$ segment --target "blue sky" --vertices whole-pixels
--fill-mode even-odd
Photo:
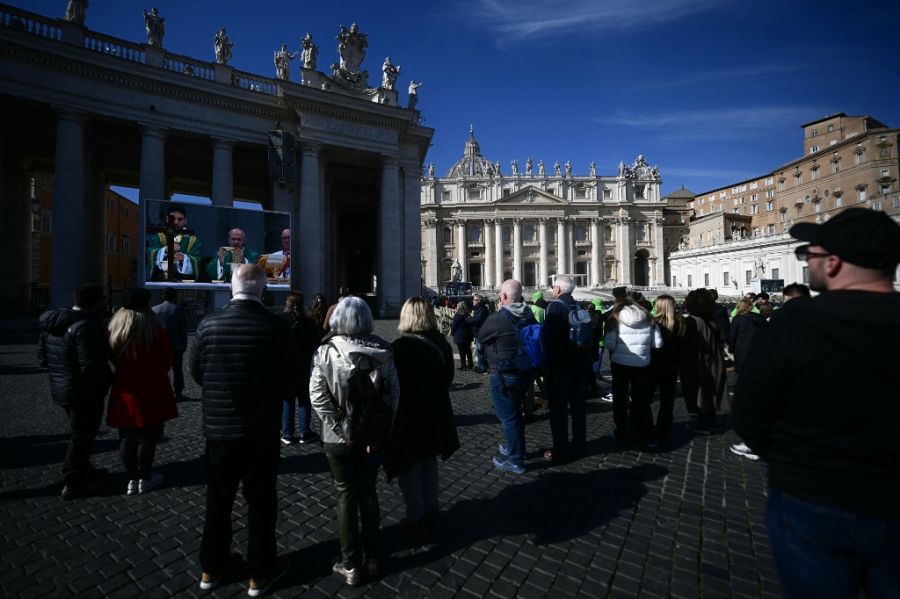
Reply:
[[[387,55],[402,68],[398,84],[404,105],[408,80],[424,81],[418,101],[426,125],[437,129],[427,159],[443,175],[461,154],[471,123],[485,155],[509,173],[511,159],[572,163],[575,174],[586,174],[590,161],[597,161],[599,174],[613,174],[620,159],[630,164],[639,152],[660,168],[665,194],[684,186],[698,193],[761,174],[798,157],[802,151],[801,124],[837,112],[869,114],[894,127],[900,126],[900,2],[893,0],[743,0],[466,0],[458,2],[361,1],[300,2],[296,0],[216,1],[155,0],[166,21],[165,49],[212,62],[214,32],[224,25],[234,43],[232,67],[273,77],[272,53],[284,42],[296,51],[301,37],[309,31],[320,47],[319,68],[324,71],[337,57],[334,38],[340,26],[357,22],[370,39],[364,67],[370,71],[370,82],[380,82],[380,66]],[[86,22],[88,28],[133,41],[145,41],[142,11],[153,6],[152,0],[91,0]],[[67,0],[14,0],[8,3],[45,15],[62,16]],[[299,79],[299,62],[292,64],[292,79]]]

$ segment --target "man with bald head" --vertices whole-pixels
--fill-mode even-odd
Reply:
[[[219,281],[230,282],[233,268],[239,264],[256,264],[260,254],[246,247],[246,234],[241,228],[233,228],[228,233],[228,244],[219,248],[215,259],[211,260],[207,266],[207,273],[209,280],[219,282]]]
[[[516,474],[524,474],[525,444],[523,408],[526,391],[532,382],[532,373],[517,371],[512,363],[520,348],[518,329],[536,322],[531,311],[523,301],[521,284],[512,278],[502,283],[499,300],[500,309],[489,315],[479,330],[477,337],[482,346],[490,377],[492,399],[506,442],[498,445],[499,456],[493,458],[493,463],[496,468]]]
[[[282,249],[278,251],[268,254],[268,257],[276,257],[280,258],[281,266],[277,268],[273,274],[278,278],[290,279],[291,271],[291,229],[283,229],[280,236],[282,245]]]

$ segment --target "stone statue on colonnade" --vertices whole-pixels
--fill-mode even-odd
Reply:
[[[287,50],[287,44],[283,43],[280,50],[274,53],[274,62],[276,69],[276,78],[285,81],[290,81],[290,61],[294,59],[297,55],[297,52],[292,53]]]
[[[231,48],[235,45],[226,34],[226,29],[223,27],[218,30],[215,36],[214,43],[214,49],[216,61],[219,64],[226,65],[232,56]]]
[[[145,25],[147,34],[148,45],[158,47],[162,47],[165,30],[165,19],[159,15],[158,8],[154,6],[149,13],[145,9],[144,14]]]
[[[80,25],[84,25],[86,10],[89,4],[89,0],[68,0],[65,16],[65,20]]]
[[[302,40],[302,52],[301,57],[303,69],[314,70],[317,68],[317,58],[319,50],[310,33],[308,32]]]

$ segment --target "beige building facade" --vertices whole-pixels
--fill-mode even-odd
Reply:
[[[897,151],[900,132],[869,116],[849,116],[839,113],[802,125],[804,156],[760,176],[699,194],[690,203],[693,213],[688,234],[677,251],[671,254],[672,286],[689,288],[700,286],[714,287],[724,294],[740,294],[750,289],[753,279],[783,279],[785,284],[808,281],[805,265],[794,259],[793,250],[799,244],[787,234],[793,224],[801,222],[824,222],[850,206],[882,210],[900,222],[900,193],[898,187],[900,164]]]

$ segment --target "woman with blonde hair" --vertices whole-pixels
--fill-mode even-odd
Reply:
[[[162,480],[161,475],[151,473],[157,444],[163,433],[164,422],[178,416],[174,393],[168,378],[168,372],[173,362],[173,353],[169,337],[149,306],[150,292],[144,289],[132,289],[122,295],[122,306],[114,315],[109,324],[110,358],[116,368],[109,396],[106,424],[119,429],[120,455],[128,476],[127,495],[144,493],[158,486]]]
[[[662,347],[651,349],[651,365],[654,379],[653,388],[659,387],[660,395],[660,404],[656,424],[656,436],[659,443],[668,444],[671,440],[675,392],[682,347],[682,341],[685,329],[683,318],[677,311],[674,298],[669,295],[659,295],[655,302],[656,322],[662,337]]]
[[[407,299],[402,308],[398,330],[401,336],[393,342],[392,346],[401,392],[389,449],[386,456],[384,467],[389,480],[396,476],[406,505],[406,517],[400,524],[402,531],[414,542],[426,542],[436,540],[437,528],[439,482],[437,456],[446,460],[460,447],[449,392],[454,375],[452,348],[438,330],[434,313],[427,301],[419,297]]]

